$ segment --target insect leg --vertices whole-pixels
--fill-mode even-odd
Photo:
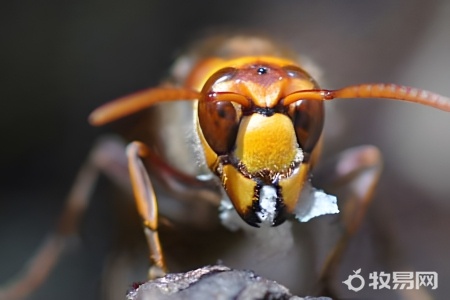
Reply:
[[[127,150],[127,154],[128,158],[130,175],[138,211],[143,221],[144,231],[150,251],[150,261],[153,263],[149,270],[149,278],[152,279],[159,277],[164,276],[166,272],[166,267],[160,242],[158,232],[158,207],[153,187],[147,172],[142,162],[142,158],[147,158],[151,152],[145,144],[135,141],[128,145]]]
[[[171,166],[166,162],[160,156],[150,149],[148,149],[147,152],[146,161],[148,162],[147,167],[154,172],[158,180],[174,197],[183,201],[199,202],[208,203],[216,207],[220,206],[221,196],[221,191],[215,177],[211,174],[202,179],[184,173]]]
[[[339,190],[344,189],[345,199],[341,205],[341,218],[343,225],[343,231],[336,244],[328,255],[320,275],[320,283],[323,289],[328,293],[332,292],[331,287],[332,280],[337,271],[337,268],[352,236],[357,232],[364,218],[380,176],[382,168],[382,155],[376,147],[367,145],[349,149],[340,154],[338,157],[327,162],[322,166],[320,171],[314,178],[319,180],[324,186]]]
[[[51,272],[61,256],[68,247],[68,242],[70,238],[76,235],[79,227],[79,222],[84,212],[88,206],[100,172],[108,174],[110,178],[124,186],[129,185],[128,180],[123,181],[124,176],[120,176],[120,169],[126,169],[125,160],[120,161],[120,157],[116,154],[125,148],[123,144],[116,139],[110,138],[104,138],[99,140],[89,153],[88,157],[80,169],[65,201],[62,213],[60,214],[55,230],[48,235],[39,248],[19,274],[6,285],[0,287],[0,299],[22,299],[26,297],[43,284]]]

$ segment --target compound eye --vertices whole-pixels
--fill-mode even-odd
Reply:
[[[299,101],[291,105],[289,109],[289,115],[291,116],[294,126],[298,142],[303,151],[310,154],[316,145],[321,135],[324,122],[324,109],[323,102],[319,101],[310,101],[302,100],[304,101]]]
[[[234,104],[229,101],[199,101],[198,114],[200,127],[207,142],[214,152],[219,155],[223,155],[229,153],[234,146],[237,134],[239,122],[238,114]]]
[[[283,68],[286,72],[287,76],[291,78],[296,79],[304,80],[313,84],[314,88],[318,88],[319,87],[316,81],[312,78],[310,74],[309,74],[304,70],[296,66],[288,65],[289,66],[284,66]]]

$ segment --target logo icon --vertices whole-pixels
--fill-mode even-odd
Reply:
[[[353,269],[354,274],[349,276],[347,279],[348,280],[343,281],[342,283],[346,284],[348,289],[351,290],[355,292],[357,292],[364,288],[365,284],[365,282],[364,278],[360,275],[359,275],[361,271],[361,268],[355,271]],[[359,286],[354,286],[352,282],[353,282],[354,279],[356,279],[360,281],[360,282]]]

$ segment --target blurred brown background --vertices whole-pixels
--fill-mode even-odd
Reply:
[[[443,1],[402,0],[398,1],[278,1],[145,1],[3,1],[0,16],[0,74],[1,78],[0,123],[1,136],[0,161],[0,282],[4,282],[21,267],[53,225],[77,170],[95,139],[105,130],[92,128],[86,122],[87,115],[98,105],[116,97],[157,83],[167,70],[181,47],[202,32],[216,28],[245,29],[272,35],[312,59],[321,69],[325,88],[336,88],[346,85],[365,82],[392,82],[420,87],[450,96],[450,3]],[[434,294],[438,300],[450,294],[450,245],[448,238],[450,207],[450,115],[429,108],[386,101],[371,100],[357,101],[349,100],[335,103],[333,107],[342,116],[327,120],[330,133],[327,155],[360,144],[373,144],[379,146],[385,157],[385,172],[372,206],[369,221],[378,218],[391,232],[398,244],[396,255],[407,260],[417,271],[435,271],[439,273],[439,288]],[[81,230],[83,241],[67,254],[46,283],[31,299],[98,299],[103,259],[111,247],[109,236],[114,225],[114,214],[107,202],[97,199],[87,213]],[[353,243],[346,261],[348,268],[342,270],[343,280],[364,261],[368,267],[364,272],[370,272],[371,251],[364,251],[368,239],[365,225]],[[396,299],[396,295],[374,294]]]

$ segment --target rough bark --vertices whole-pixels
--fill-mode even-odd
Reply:
[[[291,294],[287,288],[273,281],[260,277],[251,271],[243,270],[234,270],[224,266],[216,265],[201,268],[185,273],[169,274],[164,277],[144,283],[127,293],[127,300],[142,300],[155,299],[160,300],[179,299],[194,300],[227,299],[239,300],[260,299],[300,300],[303,299],[331,300],[330,298],[324,297],[315,298],[311,297],[299,297]]]

